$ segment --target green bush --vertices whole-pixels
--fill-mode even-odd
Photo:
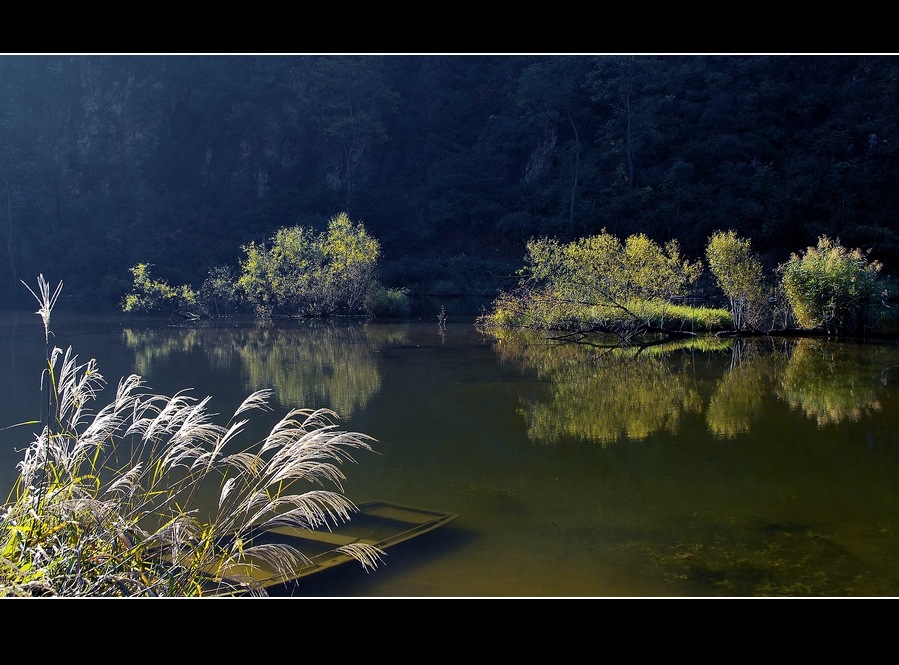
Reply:
[[[660,245],[644,234],[633,234],[623,241],[605,231],[599,234],[564,244],[553,238],[532,239],[527,245],[526,265],[518,272],[524,277],[516,290],[502,293],[494,300],[492,311],[478,318],[479,325],[489,327],[513,325],[538,329],[578,330],[616,334],[625,342],[641,340],[654,327],[673,324],[681,331],[690,329],[699,322],[690,310],[683,319],[684,308],[675,313],[672,299],[690,292],[701,274],[701,263],[683,259],[676,240]]]
[[[401,317],[409,315],[411,311],[411,301],[408,290],[404,289],[379,287],[371,290],[367,296],[364,307],[369,316],[386,317]]]
[[[241,247],[244,255],[238,275],[225,266],[210,270],[198,293],[189,286],[173,287],[164,281],[150,278],[150,265],[141,263],[131,269],[134,279],[132,292],[126,295],[123,302],[123,311],[171,312],[189,318],[223,317],[247,314],[262,318],[276,316],[309,317],[365,313],[367,304],[380,297],[375,291],[381,288],[378,276],[379,242],[369,234],[361,223],[354,224],[344,212],[329,219],[327,232],[316,233],[310,228],[297,226],[278,229],[265,243],[251,242]],[[401,294],[397,292],[387,296],[395,307],[402,304]]]
[[[796,321],[802,328],[823,330],[829,334],[856,333],[861,327],[876,325],[881,313],[883,291],[880,287],[878,278],[882,265],[877,261],[868,261],[866,254],[859,249],[846,249],[837,241],[821,235],[816,247],[809,247],[799,254],[792,254],[788,262],[779,267],[786,296]]]
[[[734,327],[738,329],[760,327],[765,313],[768,309],[768,297],[762,263],[758,257],[752,250],[750,240],[739,237],[733,230],[725,232],[721,231],[714,232],[706,246],[706,259],[717,284],[728,300]]]
[[[353,224],[345,212],[331,218],[326,233],[315,234],[311,228],[295,227],[278,229],[267,244],[250,243],[242,248],[246,255],[241,264],[241,274],[236,284],[248,302],[255,307],[260,317],[275,314],[293,316],[325,316],[335,314],[357,314],[363,311],[365,300],[370,290],[377,287],[377,264],[380,253],[380,243],[368,234],[361,223]]]
[[[169,312],[191,318],[199,318],[203,313],[197,292],[187,285],[176,287],[171,286],[164,280],[157,280],[150,277],[150,264],[140,263],[130,269],[133,276],[133,291],[125,296],[123,303],[123,311],[128,312],[144,311],[149,312]]]

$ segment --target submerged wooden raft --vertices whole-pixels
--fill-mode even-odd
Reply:
[[[280,575],[267,569],[263,566],[243,565],[230,567],[227,571],[219,571],[226,578],[241,575],[252,576],[264,588],[285,584],[348,562],[358,561],[349,555],[335,550],[335,548],[356,543],[369,544],[386,551],[390,547],[432,531],[457,518],[458,514],[408,506],[382,501],[371,501],[356,505],[359,511],[352,514],[350,521],[337,524],[329,530],[311,530],[292,527],[276,527],[254,535],[253,544],[274,543],[291,545],[305,555],[311,562],[294,570],[288,575]]]

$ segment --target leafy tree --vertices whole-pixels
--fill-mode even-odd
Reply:
[[[637,338],[648,332],[675,333],[662,327],[673,296],[681,295],[697,281],[701,273],[701,263],[682,259],[677,241],[672,240],[662,246],[643,234],[632,235],[622,243],[616,236],[605,232],[563,244],[552,238],[533,239],[528,244],[527,266],[522,271],[527,276],[518,295],[498,297],[495,321],[526,323],[531,326],[553,328],[576,328],[583,332],[615,333],[625,340]]]
[[[200,288],[199,299],[204,311],[217,318],[240,313],[244,300],[240,291],[237,286],[237,279],[232,268],[225,266],[219,266],[210,270]]]
[[[297,226],[278,230],[271,238],[269,244],[252,242],[242,247],[245,257],[241,264],[241,272],[237,285],[244,297],[255,309],[259,316],[270,316],[274,314],[290,314],[311,315],[319,313],[322,301],[316,299],[324,258],[313,231],[308,228]]]
[[[766,302],[765,283],[762,264],[757,255],[753,253],[750,240],[738,236],[734,230],[716,231],[709,240],[706,247],[706,260],[718,286],[728,299],[735,329],[759,327]]]
[[[125,296],[123,304],[123,312],[134,312],[142,310],[148,312],[170,312],[189,318],[199,318],[204,314],[200,305],[197,292],[187,285],[176,287],[170,286],[167,281],[153,279],[150,274],[151,265],[143,262],[129,269],[134,278],[133,291]]]
[[[630,235],[626,240],[624,247],[624,273],[630,281],[635,291],[637,298],[645,300],[667,300],[675,296],[682,295],[698,280],[702,271],[701,263],[688,261],[682,257],[678,241],[673,239],[661,246],[643,233]]]
[[[330,220],[326,232],[317,234],[310,228],[297,226],[279,229],[266,244],[249,243],[242,248],[246,255],[242,263],[238,286],[249,303],[263,316],[274,314],[312,316],[362,312],[369,292],[379,287],[377,268],[380,246],[377,240],[368,234],[362,223],[353,224],[346,213],[340,213]]]
[[[862,326],[872,325],[877,314],[883,293],[878,284],[878,278],[882,265],[879,261],[868,261],[866,253],[859,249],[848,249],[842,246],[839,239],[834,240],[826,236],[820,236],[816,247],[809,247],[799,254],[793,253],[788,262],[779,267],[787,299],[800,326],[807,329],[822,329],[829,334],[854,333]]]
[[[163,280],[151,279],[149,264],[141,263],[131,269],[134,279],[134,289],[124,300],[123,311],[169,311],[191,318],[231,316],[250,310],[258,317],[283,316],[324,316],[341,313],[348,314],[398,315],[409,311],[408,293],[403,289],[386,289],[380,284],[378,276],[379,242],[368,233],[361,222],[354,224],[344,212],[331,218],[326,232],[316,234],[312,228],[297,226],[278,229],[266,244],[251,242],[241,248],[245,255],[240,264],[240,274],[236,277],[230,268],[220,267],[210,270],[199,292],[188,286],[173,287]]]
[[[314,100],[316,118],[328,149],[339,147],[340,163],[328,176],[334,187],[343,191],[345,209],[349,209],[353,199],[358,171],[378,148],[389,140],[386,120],[397,111],[397,96],[385,80],[385,59],[379,56],[325,57],[316,60],[311,72],[310,98]]]
[[[335,308],[352,312],[360,309],[366,296],[378,279],[377,264],[380,253],[380,244],[376,239],[369,235],[361,222],[353,224],[346,213],[341,213],[330,220],[326,234],[321,239],[321,251],[325,261],[324,289]]]

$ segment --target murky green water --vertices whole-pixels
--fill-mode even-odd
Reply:
[[[403,323],[338,322],[184,327],[132,317],[57,316],[52,322],[57,347],[72,346],[82,359],[95,358],[111,385],[127,374],[140,373],[154,391],[170,394],[188,387],[198,397],[212,395],[211,410],[228,416],[253,389],[274,388],[281,412],[293,406],[334,408],[342,417],[340,427],[376,437],[378,454],[361,454],[346,471],[345,494],[355,501],[378,499],[459,513],[459,518],[441,529],[391,549],[382,567],[370,574],[353,564],[312,577],[278,594],[374,597],[576,597],[899,596],[899,348],[890,344],[853,344],[807,339],[744,343],[710,340],[692,345],[623,352],[575,345],[559,346],[537,337],[481,335],[469,320],[452,320],[443,331],[434,317]],[[26,313],[0,315],[0,359],[5,395],[0,426],[40,417],[43,331],[39,317]],[[0,431],[0,484],[6,492],[31,429]]]

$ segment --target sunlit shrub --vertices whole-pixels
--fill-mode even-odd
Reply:
[[[861,249],[847,249],[837,241],[821,235],[816,247],[809,247],[799,254],[792,254],[788,262],[779,267],[786,296],[798,324],[805,329],[820,329],[831,334],[856,332],[863,326],[874,326],[881,310],[883,291],[878,280],[882,264],[877,261],[868,261],[867,256]]]
[[[762,264],[758,256],[752,251],[750,239],[740,238],[733,230],[725,232],[716,231],[709,240],[706,246],[706,256],[709,268],[721,290],[728,299],[734,327],[738,329],[759,327],[768,308],[768,297]]]

